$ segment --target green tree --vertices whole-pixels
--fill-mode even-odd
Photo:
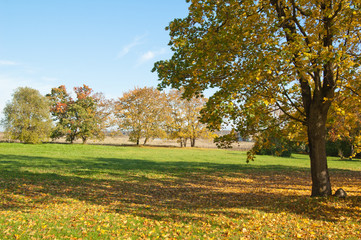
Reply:
[[[24,143],[40,143],[48,139],[51,131],[52,124],[49,111],[49,103],[46,98],[39,93],[39,91],[28,87],[18,87],[12,95],[12,101],[7,104],[4,110],[4,116],[2,123],[5,128],[5,133],[7,137],[13,140],[18,140]]]
[[[118,120],[118,125],[121,130],[129,132],[129,137],[130,141],[135,142],[138,146],[140,143],[140,139],[144,137],[144,146],[150,138],[162,138],[166,136],[165,130],[167,111],[165,102],[166,100],[165,94],[154,88],[145,87],[143,88],[136,88],[128,92],[124,93],[122,97],[115,102],[115,114]]]
[[[80,138],[84,144],[91,138],[100,139],[104,139],[104,130],[106,127],[106,120],[109,113],[104,110],[105,98],[100,94],[94,94],[92,89],[85,85],[81,87],[73,87],[77,98],[74,101],[66,90],[65,86],[62,85],[57,88],[53,88],[50,94],[47,95],[51,102],[51,112],[56,122],[56,126],[53,131],[51,137],[54,139],[65,136],[67,141],[73,143],[76,139]]]
[[[169,86],[176,88],[185,87],[185,96],[197,95],[207,88],[215,88],[216,92],[209,100],[203,113],[203,118],[213,129],[219,129],[222,123],[229,120],[235,129],[241,133],[255,135],[259,132],[276,125],[283,127],[291,126],[293,130],[305,131],[310,151],[312,186],[312,196],[327,196],[332,194],[327,162],[325,142],[327,133],[326,126],[330,107],[335,99],[335,94],[347,96],[348,91],[360,92],[360,43],[361,5],[359,1],[330,0],[318,1],[270,0],[255,1],[201,0],[193,0],[189,8],[189,14],[186,18],[173,20],[169,26],[171,40],[170,44],[174,53],[171,59],[157,62],[153,70],[158,72],[162,88]],[[274,116],[274,111],[282,111],[280,119]],[[353,100],[355,95],[349,95]]]

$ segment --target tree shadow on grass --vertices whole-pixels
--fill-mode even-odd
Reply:
[[[210,221],[213,215],[222,215],[231,218],[249,218],[247,210],[258,210],[271,213],[283,212],[297,214],[313,219],[331,221],[336,221],[346,215],[354,219],[361,219],[361,196],[355,191],[345,200],[333,198],[325,199],[309,198],[310,186],[308,169],[277,165],[263,166],[258,166],[243,164],[222,164],[195,162],[154,162],[145,160],[113,158],[68,159],[22,156],[16,155],[0,155],[0,193],[1,197],[0,210],[18,210],[25,211],[40,205],[68,199],[74,199],[108,207],[109,211],[167,221]],[[345,186],[352,190],[361,185],[360,172],[356,171],[334,171],[334,185]],[[343,204],[332,204],[339,201]]]

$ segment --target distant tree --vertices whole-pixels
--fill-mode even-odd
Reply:
[[[73,100],[68,93],[64,85],[59,86],[59,87],[51,89],[51,93],[46,95],[49,98],[51,105],[50,111],[56,124],[56,125],[51,134],[51,139],[56,139],[65,136],[67,141],[73,142],[75,138],[75,133],[73,134],[71,130],[71,107]]]
[[[200,112],[203,107],[207,101],[207,99],[202,97],[194,97],[190,99],[182,99],[182,90],[171,90],[167,96],[168,98],[167,102],[170,110],[169,113],[170,114],[169,119],[167,126],[168,136],[172,139],[177,139],[180,143],[181,147],[186,147],[187,142],[188,138],[190,141],[191,147],[195,147],[196,139],[201,138],[212,138],[213,134],[206,128],[206,124],[200,122]]]
[[[105,94],[97,92],[93,94],[97,107],[97,113],[99,120],[100,124],[99,127],[101,130],[101,138],[105,137],[105,133],[110,131],[110,129],[114,128],[116,125],[116,123],[114,111],[114,100],[112,99],[108,99],[103,95]]]
[[[106,125],[107,112],[103,111],[103,107],[105,103],[104,98],[101,94],[92,94],[93,90],[84,84],[82,87],[75,87],[74,90],[76,94],[77,98],[73,105],[74,112],[75,118],[75,126],[78,130],[78,137],[82,139],[83,143],[86,143],[88,139],[93,138],[100,139],[104,139],[104,132]]]
[[[183,108],[184,108],[187,125],[187,131],[185,131],[189,134],[190,144],[191,142],[191,147],[195,147],[195,145],[196,139],[203,138],[212,138],[213,134],[207,129],[207,125],[204,123],[200,121],[200,111],[204,108],[206,101],[207,103],[207,99],[203,97],[194,97],[188,100],[186,98],[183,102]]]
[[[5,133],[8,138],[25,143],[40,143],[48,139],[49,137],[52,125],[49,112],[49,103],[46,97],[42,96],[39,91],[28,87],[18,87],[12,95],[13,96],[12,101],[7,104],[4,110],[4,117],[1,124],[5,127]]]
[[[179,142],[181,147],[186,147],[187,143],[188,135],[186,131],[187,125],[186,127],[185,115],[182,106],[183,101],[181,98],[180,91],[172,90],[167,95],[167,104],[169,108],[166,127],[167,134],[169,139],[175,139]]]
[[[51,112],[56,122],[56,126],[51,136],[54,139],[65,136],[67,141],[73,143],[76,139],[81,138],[84,145],[90,138],[100,139],[104,138],[104,130],[106,127],[106,118],[108,114],[104,111],[102,106],[104,99],[101,94],[94,94],[92,89],[85,85],[81,87],[73,87],[76,94],[76,100],[72,99],[66,90],[65,86],[62,85],[57,88],[53,88],[50,94],[47,95],[51,102]]]
[[[150,138],[162,138],[166,136],[165,129],[166,116],[167,111],[165,108],[165,103],[166,99],[165,94],[154,88],[145,87],[143,88],[136,88],[128,92],[124,93],[122,97],[115,101],[115,114],[118,120],[118,125],[121,130],[129,132],[129,137],[130,141],[135,142],[138,146],[140,143],[140,139],[144,137],[144,146]]]

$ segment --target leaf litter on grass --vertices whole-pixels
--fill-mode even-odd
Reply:
[[[25,169],[9,168],[0,172],[0,239],[176,239],[357,239],[361,238],[361,220],[360,171],[333,171],[331,176],[334,188],[343,187],[348,193],[347,199],[329,198],[309,198],[310,186],[309,172],[304,169],[294,168],[287,171],[274,169],[267,170],[235,167],[191,168],[180,170],[169,166],[161,168],[158,163],[148,163],[149,167],[138,170],[137,165],[123,169],[119,167],[102,169],[103,174],[89,175],[65,169],[57,172],[55,166],[48,170],[29,166]],[[86,168],[86,162],[82,162],[81,168]],[[89,171],[93,164],[89,158]]]

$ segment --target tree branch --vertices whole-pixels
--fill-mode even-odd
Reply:
[[[299,109],[299,108],[292,100],[288,94],[284,86],[282,84],[283,91],[284,89],[283,95],[285,95],[288,100],[291,104],[301,115],[306,116],[304,112]]]
[[[294,0],[292,0],[292,4],[294,8],[298,10],[303,16],[307,16],[308,17],[312,15],[312,14],[307,12],[304,10],[298,5],[296,3]]]
[[[279,109],[288,117],[293,120],[300,122],[303,124],[306,124],[306,121],[295,117],[290,114],[282,108],[278,101],[276,101],[276,104]]]
[[[354,94],[359,97],[361,97],[361,94],[357,92],[353,89],[349,87],[346,86],[345,88],[349,90]]]
[[[338,7],[334,13],[330,18],[331,20],[335,20],[334,19],[341,10],[342,8],[342,0],[338,5]]]
[[[297,18],[296,8],[296,4],[294,0],[292,0],[293,12],[293,19],[297,26],[300,31],[305,38],[305,39],[307,46],[310,44],[310,41],[308,36],[304,29],[300,23]]]

